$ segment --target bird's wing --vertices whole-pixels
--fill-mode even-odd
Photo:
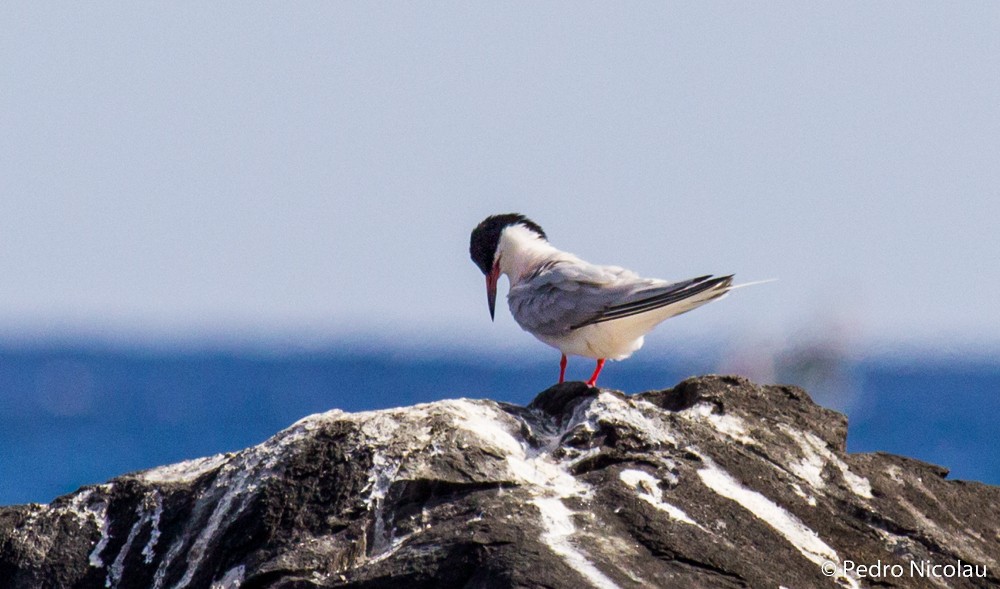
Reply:
[[[621,268],[598,266],[575,260],[554,260],[542,265],[529,276],[510,288],[508,300],[512,315],[523,328],[533,333],[545,335],[562,335],[571,331],[573,325],[587,320],[597,315],[612,301],[626,295],[629,289],[625,284],[639,277]]]
[[[626,317],[672,304],[711,290],[721,288],[717,296],[724,294],[726,285],[731,282],[731,277],[713,278],[708,276],[672,283],[659,280],[643,279],[631,272],[618,267],[598,266],[576,261],[556,261],[545,265],[510,290],[508,298],[512,313],[520,325],[531,332],[546,335],[561,335],[583,326]]]
[[[733,275],[718,277],[708,275],[634,292],[621,302],[605,308],[598,314],[580,323],[572,325],[572,330],[588,325],[619,319],[686,302],[688,305],[679,305],[673,315],[680,314],[726,294],[732,285]]]

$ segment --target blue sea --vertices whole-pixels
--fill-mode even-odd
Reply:
[[[392,407],[455,397],[487,398],[524,404],[556,380],[557,357],[497,360],[459,352],[429,356],[379,350],[360,352],[333,347],[320,352],[279,354],[225,351],[191,352],[89,348],[85,346],[56,346],[27,349],[0,349],[0,505],[47,501],[85,485],[102,482],[119,474],[201,456],[240,449],[260,442],[304,416],[336,408],[353,411]],[[1000,484],[1000,443],[997,436],[1000,407],[1000,363],[893,359],[822,363],[819,373],[810,362],[798,363],[775,378],[807,387],[819,403],[846,412],[850,420],[848,447],[851,452],[885,451],[909,456],[950,468],[951,477]],[[689,361],[636,359],[607,365],[600,385],[632,393],[670,387],[684,378],[707,372],[712,366]],[[572,378],[585,378],[592,365],[577,358],[571,365]]]

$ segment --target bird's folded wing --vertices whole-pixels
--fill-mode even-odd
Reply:
[[[717,288],[722,288],[718,295],[723,294],[726,285],[731,282],[731,277],[714,278],[706,276],[674,283],[640,278],[633,273],[621,268],[574,263],[555,263],[546,266],[511,289],[508,298],[512,313],[521,326],[537,334],[550,335],[561,335],[583,326],[621,318],[659,308]]]
[[[628,283],[639,278],[620,268],[590,265],[585,263],[573,263],[551,262],[537,269],[531,276],[512,287],[508,295],[508,300],[512,314],[524,329],[540,335],[563,335],[571,331],[573,325],[594,317],[615,300],[619,300],[633,289]]]
[[[705,302],[725,294],[731,285],[733,276],[714,277],[708,275],[662,286],[658,288],[646,289],[634,293],[622,302],[608,306],[592,317],[573,325],[572,330],[584,326],[623,318],[643,313],[693,299]]]

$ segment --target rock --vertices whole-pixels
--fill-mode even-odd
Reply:
[[[686,380],[674,388],[630,396],[569,383],[547,389],[527,408],[484,400],[449,400],[397,409],[351,414],[335,411],[307,417],[257,447],[122,476],[43,504],[0,508],[0,586],[15,588],[250,588],[391,587],[680,588],[988,587],[1000,585],[1000,488],[946,479],[947,470],[889,454],[845,454],[846,419],[813,403],[804,391],[791,387],[756,385],[740,378],[711,376]],[[914,575],[913,562],[939,578]],[[878,568],[844,570],[845,561]],[[830,577],[823,573],[829,562],[838,566]]]

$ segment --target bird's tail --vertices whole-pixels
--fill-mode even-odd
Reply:
[[[711,301],[723,298],[733,289],[769,281],[763,281],[733,285],[733,275],[717,277],[708,275],[669,284],[642,292],[645,294],[654,291],[651,295],[635,298],[630,301],[609,307],[600,314],[582,323],[572,326],[573,329],[604,322],[621,320],[633,317],[639,317],[631,321],[640,332],[666,319],[690,311]]]
[[[660,286],[653,295],[640,298],[607,308],[602,314],[582,324],[573,326],[573,330],[586,325],[622,319],[639,315],[646,315],[646,319],[638,320],[637,325],[648,323],[652,326],[670,317],[689,311],[710,301],[725,296],[732,283],[733,275],[718,277],[709,275]]]
[[[691,293],[670,306],[671,312],[667,317],[673,317],[688,312],[709,302],[721,299],[727,296],[730,290],[739,287],[732,284],[734,275],[709,278],[699,283],[694,288],[684,289]]]
[[[711,288],[705,291],[708,296],[697,296],[685,300],[690,302],[680,311],[676,314],[684,313],[713,300],[719,300],[726,297],[733,290],[745,287],[768,283],[777,281],[779,279],[768,279],[738,284],[732,284],[733,275],[730,275],[713,279],[709,282],[718,282],[718,285]]]
[[[775,278],[773,279],[768,279],[750,282],[733,285],[729,286],[726,290],[732,290],[745,287],[775,282],[776,282],[780,279]]]

